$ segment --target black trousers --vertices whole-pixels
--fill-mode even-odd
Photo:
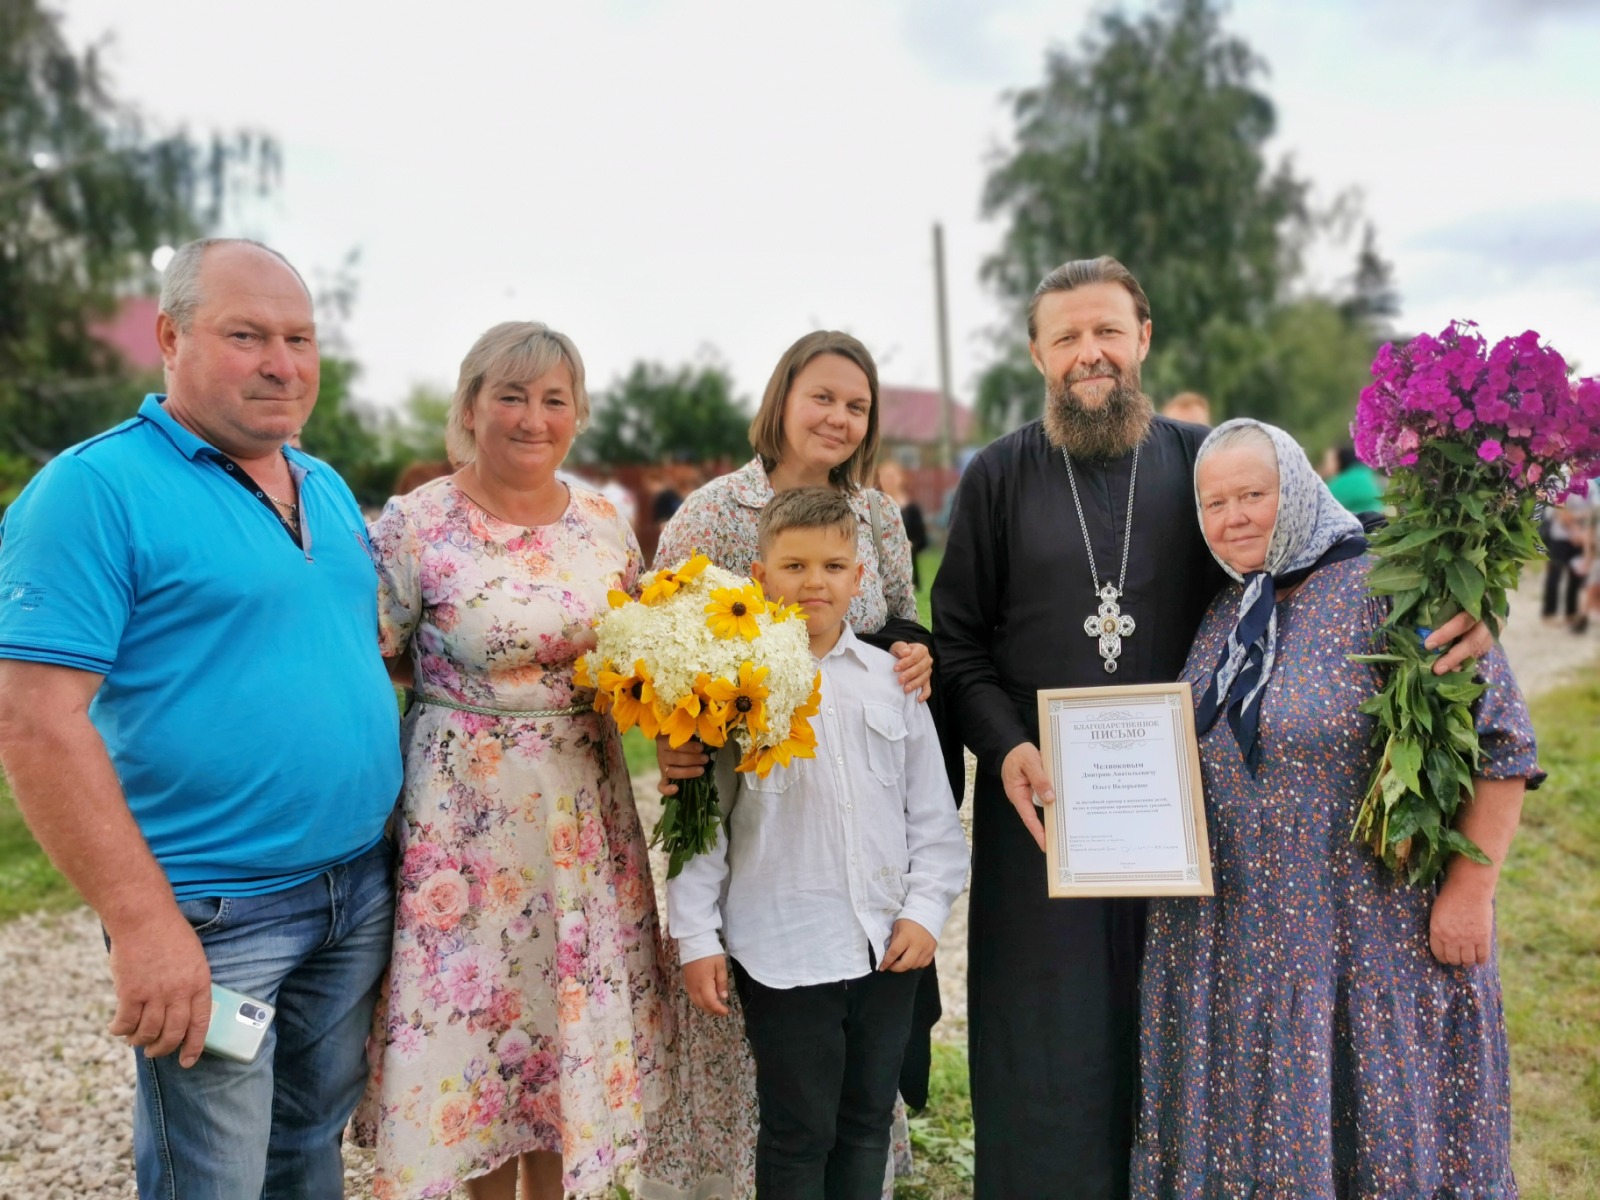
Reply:
[[[873,973],[848,981],[783,989],[762,986],[734,960],[732,966],[756,1067],[760,1122],[756,1154],[756,1194],[759,1200],[876,1200],[881,1194],[889,1150],[893,1108],[921,971]]]
[[[1571,568],[1581,549],[1574,543],[1553,539],[1548,545],[1548,561],[1543,593],[1542,616],[1547,618],[1557,616],[1570,618],[1576,615],[1583,579]]]

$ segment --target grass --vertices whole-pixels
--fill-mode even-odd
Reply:
[[[657,774],[656,755],[653,741],[645,736],[646,735],[636,726],[622,735],[623,748],[628,770],[631,776],[647,776],[654,780]]]
[[[77,893],[53,867],[25,825],[4,779],[0,776],[0,922],[37,910],[62,911],[80,903]]]
[[[1532,705],[1542,761],[1551,778],[1542,789],[1529,795],[1498,895],[1502,974],[1512,1058],[1513,1161],[1524,1200],[1587,1200],[1600,1194],[1600,757],[1593,742],[1600,725],[1600,683],[1594,680],[1545,695]]]
[[[910,1130],[916,1168],[913,1178],[895,1180],[894,1200],[951,1200],[972,1195],[974,1150],[972,1116],[965,1043],[937,1043],[933,1045],[928,1107],[910,1118]]]
[[[930,597],[931,583],[942,561],[942,549],[926,549],[918,556],[917,563],[920,576],[920,585],[917,589],[916,594],[920,622],[927,628],[932,629],[932,619]]]

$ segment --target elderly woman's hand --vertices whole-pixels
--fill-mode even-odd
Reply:
[[[889,649],[896,659],[895,669],[905,693],[917,693],[919,701],[926,702],[931,696],[931,680],[933,664],[931,653],[927,647],[919,643],[902,642],[894,642]]]
[[[1493,889],[1484,887],[1479,881],[1456,882],[1447,878],[1435,898],[1430,919],[1430,946],[1435,957],[1443,964],[1469,966],[1487,963],[1493,954],[1494,940]]]
[[[1432,667],[1434,673],[1440,675],[1456,671],[1467,658],[1479,659],[1494,645],[1494,637],[1487,624],[1463,612],[1438,627],[1423,643],[1430,650],[1444,649]]]
[[[657,789],[664,796],[676,795],[679,789],[673,781],[697,777],[704,774],[709,757],[703,744],[697,740],[688,741],[674,750],[665,734],[655,739],[659,773]]]

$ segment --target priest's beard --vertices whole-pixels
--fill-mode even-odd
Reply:
[[[1153,403],[1140,389],[1139,363],[1133,361],[1124,372],[1107,363],[1091,364],[1076,368],[1058,381],[1047,381],[1044,429],[1051,444],[1083,460],[1112,460],[1128,453],[1143,440],[1153,418]],[[1110,374],[1114,381],[1098,408],[1086,407],[1072,390],[1072,384],[1091,377]]]

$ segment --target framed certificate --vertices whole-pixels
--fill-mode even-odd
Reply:
[[[1050,897],[1212,895],[1213,889],[1190,684],[1176,683],[1046,690],[1038,691],[1042,759],[1057,798],[1044,807],[1049,893]]]

